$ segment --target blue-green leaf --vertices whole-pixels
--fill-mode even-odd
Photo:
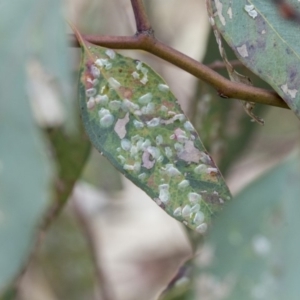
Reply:
[[[176,99],[163,79],[148,66],[141,62],[123,56],[111,50],[92,45],[86,42],[77,33],[83,52],[80,72],[79,89],[80,107],[83,122],[89,137],[94,146],[107,157],[116,168],[142,189],[164,209],[169,214],[185,224],[201,233],[205,232],[212,215],[221,209],[223,203],[231,198],[230,193],[220,173],[215,164],[204,148],[196,131],[193,126],[183,113]]]
[[[254,299],[269,300],[298,299],[300,292],[299,280],[300,248],[300,240],[298,230],[300,223],[299,213],[300,209],[299,197],[300,193],[300,161],[298,155],[294,155],[259,178],[236,197],[226,208],[215,222],[214,227],[210,234],[207,247],[213,257],[210,267],[200,270],[200,285],[205,281],[212,284],[211,295],[217,290],[224,292],[223,300]]]
[[[299,85],[300,75],[299,71],[300,65],[300,44],[299,39],[295,38],[298,34],[299,30],[299,23],[285,20],[278,10],[275,1],[247,0],[234,1],[230,0],[207,0],[208,4],[209,14],[214,16],[210,18],[212,24],[216,26],[225,39],[235,52],[238,58],[252,71],[272,86],[273,89],[280,95],[300,119],[300,98]],[[293,5],[294,9],[299,11],[300,7],[299,1],[291,0],[288,2]]]

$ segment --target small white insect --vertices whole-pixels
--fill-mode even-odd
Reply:
[[[97,59],[95,62],[95,64],[101,68],[107,63],[107,59]]]
[[[107,49],[105,52],[107,56],[111,59],[114,59],[116,55],[115,51],[114,51],[111,49]]]
[[[94,65],[92,65],[91,68],[91,74],[94,76],[92,77],[98,78],[100,75],[100,70]]]
[[[186,118],[184,114],[177,114],[173,117],[175,121],[176,120],[180,120],[178,121],[183,122],[185,119]]]
[[[121,85],[120,82],[119,82],[115,79],[112,77],[111,76],[108,80],[108,82],[111,88],[115,89],[119,89]]]
[[[196,227],[196,231],[202,234],[204,234],[207,230],[208,227],[206,223],[203,223],[201,224]]]
[[[183,150],[183,145],[179,143],[176,142],[174,145],[175,150],[178,152],[182,152]]]
[[[163,104],[160,108],[161,111],[163,112],[167,112],[168,110],[169,109],[165,106]]]
[[[121,101],[115,100],[111,101],[109,104],[109,108],[114,111],[116,111],[120,109],[122,104]]]
[[[173,164],[167,164],[166,167],[166,171],[167,173],[170,177],[177,176],[181,175],[181,173],[176,167],[175,168]]]
[[[146,173],[142,173],[138,175],[138,178],[141,180],[145,180],[147,176]]]
[[[146,126],[151,127],[157,127],[160,123],[160,118],[154,118],[149,121],[145,123],[148,125]]]
[[[106,115],[110,114],[110,111],[108,109],[102,108],[98,111],[99,118],[100,117],[101,118]]]
[[[195,222],[193,223],[199,224],[203,223],[204,219],[205,221],[205,217],[203,213],[204,212],[198,211],[195,216],[193,221]]]
[[[218,170],[219,169],[215,168],[209,167],[211,168],[207,168],[207,173],[210,174],[218,174]]]
[[[130,151],[131,147],[131,142],[127,139],[122,139],[121,142],[121,148],[126,151]]]
[[[162,184],[160,185],[159,186],[159,198],[163,203],[167,203],[169,200],[169,184]]]
[[[147,106],[142,107],[142,114],[148,115],[149,114],[153,114],[155,111],[155,104],[151,102],[147,104]]]
[[[134,165],[134,171],[136,172],[140,172],[141,167],[141,163],[139,162],[135,162]]]
[[[90,111],[91,110],[95,107],[95,101],[94,97],[90,97],[87,103],[87,107]]]
[[[155,160],[156,159],[159,157],[160,157],[160,150],[156,147],[151,146],[147,147],[147,150]]]
[[[107,62],[105,66],[105,69],[108,70],[112,68],[112,64],[113,63]]]
[[[195,130],[192,124],[190,123],[192,122],[186,121],[184,124],[184,128],[189,131],[194,131]]]
[[[141,71],[145,76],[148,72],[148,69],[145,67],[141,67]]]
[[[139,129],[144,127],[144,124],[141,122],[137,120],[135,120],[134,119],[133,124],[135,127],[135,128]]]
[[[140,61],[138,61],[136,67],[137,70],[141,70],[142,66],[142,62]]]
[[[157,137],[156,135],[156,143],[157,145],[161,145],[163,143],[163,139],[162,135],[158,135]]]
[[[109,99],[107,95],[97,95],[95,98],[95,102],[98,104],[102,105],[106,105],[108,103]]]
[[[96,95],[96,89],[94,88],[89,88],[91,89],[87,89],[86,92],[86,96],[88,97],[92,97]]]
[[[169,147],[165,147],[165,153],[168,158],[171,158],[173,154],[172,151],[173,150]]]
[[[196,203],[198,204],[193,205],[191,208],[191,213],[197,213],[200,209],[200,204]]]
[[[138,99],[138,102],[142,104],[149,104],[147,103],[151,102],[152,98],[153,98],[152,93],[148,93],[146,94],[145,94]]]
[[[207,172],[207,166],[203,164],[199,164],[198,166],[194,168],[194,172],[197,174],[202,174]]]
[[[114,122],[114,117],[113,115],[109,113],[109,114],[104,115],[100,120],[100,125],[105,128],[107,128],[111,126]]]
[[[126,161],[125,157],[121,155],[119,155],[116,157],[120,160],[121,164],[124,164]]]
[[[140,77],[140,75],[135,71],[131,74],[134,79],[139,79]]]
[[[184,180],[182,181],[178,184],[178,188],[183,189],[189,186],[189,181],[188,180]]]
[[[148,77],[146,76],[144,76],[140,81],[141,83],[145,85],[148,81]]]
[[[178,217],[182,215],[182,208],[180,207],[178,207],[174,210],[173,215],[176,217]]]
[[[194,204],[200,202],[202,199],[201,195],[197,193],[193,192],[191,192],[188,194],[188,198],[190,202]]]
[[[201,152],[201,156],[200,160],[205,164],[209,164],[211,163],[211,159],[210,156],[203,152]]]
[[[168,92],[169,90],[169,86],[165,84],[158,84],[158,90],[162,92]]]
[[[258,14],[256,10],[254,9],[254,5],[246,5],[245,4],[244,9],[248,14],[248,15],[254,19],[256,18]]]
[[[183,209],[182,210],[182,216],[185,218],[189,217],[191,212],[191,208],[190,205],[185,205]]]
[[[132,145],[130,149],[130,155],[131,157],[135,157],[138,153],[139,149],[135,146]]]

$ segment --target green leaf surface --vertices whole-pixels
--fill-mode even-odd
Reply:
[[[200,270],[200,276],[197,284],[199,288],[199,295],[205,291],[211,296],[217,291],[223,295],[222,299],[238,300],[243,299],[280,300],[285,299],[294,300],[299,299],[300,291],[299,281],[300,247],[300,240],[298,231],[300,224],[299,212],[300,208],[299,200],[300,190],[300,157],[295,155],[269,171],[249,186],[230,203],[215,222],[207,242],[207,248],[211,250],[213,258],[209,267]]]
[[[300,94],[299,89],[300,71],[300,42],[296,37],[299,31],[299,24],[286,20],[282,17],[273,1],[247,0],[236,1],[226,0],[207,0],[214,16],[211,22],[215,24],[225,39],[235,52],[238,58],[251,70],[271,85],[276,92],[277,92],[300,119]],[[290,2],[296,10],[300,8],[300,1],[292,0]]]
[[[185,224],[201,233],[205,232],[212,215],[221,209],[224,202],[230,199],[230,193],[219,171],[210,157],[206,152],[194,128],[184,115],[175,97],[161,77],[156,74],[150,67],[139,61],[124,57],[111,50],[95,46],[81,40],[83,53],[80,71],[79,94],[82,119],[89,137],[95,147],[107,157],[114,166],[149,195],[159,205],[169,214]]]

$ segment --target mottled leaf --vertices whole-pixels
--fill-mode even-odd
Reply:
[[[86,130],[94,146],[107,157],[116,168],[142,189],[164,209],[169,214],[190,227],[202,233],[206,231],[208,222],[213,214],[221,208],[223,203],[230,199],[230,194],[220,173],[211,158],[206,152],[194,128],[184,115],[178,103],[166,84],[156,73],[143,63],[120,55],[111,50],[94,46],[85,42],[78,35],[83,51],[80,73],[79,92],[81,114]]]
[[[299,156],[294,155],[259,178],[242,192],[229,204],[216,221],[207,241],[206,252],[210,253],[206,262],[207,267],[201,269],[197,284],[199,295],[206,295],[211,300],[218,292],[224,300],[257,299],[265,300],[298,299],[300,292],[299,280],[300,248],[300,241],[298,229],[300,225],[299,213],[300,177],[300,163]]]
[[[300,95],[299,91],[300,69],[300,41],[294,37],[298,35],[299,28],[299,24],[283,19],[273,1],[247,0],[236,1],[226,0],[207,0],[209,8],[211,6],[214,18],[210,18],[212,24],[216,24],[225,39],[233,49],[240,60],[251,70],[271,85],[276,92],[280,95],[300,119]],[[289,1],[294,5],[295,9],[300,9],[300,4],[298,0]]]

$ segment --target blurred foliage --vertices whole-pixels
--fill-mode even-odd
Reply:
[[[61,210],[69,197],[77,180],[80,176],[91,150],[91,145],[83,130],[82,124],[78,122],[80,126],[75,133],[71,134],[66,133],[64,129],[60,127],[54,128],[48,128],[46,132],[52,147],[52,154],[57,167],[57,174],[55,180],[55,188],[54,199],[52,204],[43,220],[42,229],[45,230]]]
[[[1,3],[0,16],[0,34],[2,46],[0,50],[1,63],[0,74],[0,178],[0,292],[19,271],[23,265],[32,246],[36,228],[46,208],[50,192],[51,178],[50,163],[46,157],[46,145],[40,131],[35,125],[30,106],[27,90],[28,78],[26,74],[29,60],[39,51],[33,41],[33,28],[38,27],[37,19],[31,16],[32,10],[29,10],[29,15],[24,13],[30,7],[43,6],[41,1],[26,0],[21,2],[14,0],[7,2]]]
[[[300,222],[298,215],[299,210],[300,178],[300,164],[299,155],[295,154],[256,180],[240,193],[226,208],[216,221],[207,239],[207,245],[211,250],[213,259],[206,266],[199,269],[199,276],[195,283],[200,295],[208,297],[215,297],[218,293],[223,295],[223,299],[260,299],[264,300],[271,299],[285,299],[294,300],[298,299],[300,293],[298,280],[300,259],[300,241],[298,233]]]
[[[42,271],[42,272],[58,299],[70,299],[74,300],[89,299],[93,299],[95,280],[95,266],[90,254],[90,250],[85,236],[83,236],[78,222],[73,215],[66,211],[57,217],[48,231],[44,241],[36,259],[34,266]]]
[[[91,152],[90,158],[85,166],[83,174],[83,179],[87,181],[93,185],[108,193],[114,193],[119,191],[123,189],[123,185],[121,179],[121,175],[119,171],[104,157],[97,151],[94,148]]]
[[[8,286],[2,295],[0,295],[0,300],[13,300],[17,299],[17,290],[15,286],[10,286],[9,288]]]

